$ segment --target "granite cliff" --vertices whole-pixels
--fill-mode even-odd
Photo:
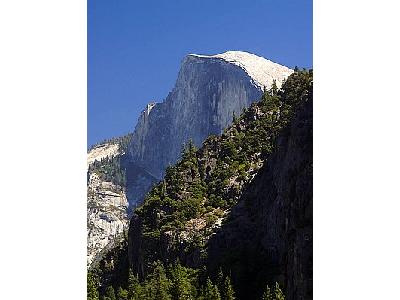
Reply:
[[[128,197],[134,197],[138,195],[144,195],[148,190],[152,183],[156,182],[155,178],[128,160],[127,155],[127,147],[131,139],[131,134],[108,140],[101,143],[93,147],[88,151],[87,172],[88,179],[87,184],[87,263],[88,267],[100,259],[104,251],[109,248],[122,237],[124,231],[127,231],[129,220],[129,214],[135,206],[129,206]]]
[[[229,221],[224,224],[208,242],[208,256],[207,261],[209,270],[214,272],[222,265],[232,271],[232,281],[241,283],[238,292],[242,295],[255,295],[255,291],[262,289],[265,279],[271,282],[280,282],[285,288],[286,299],[293,300],[312,299],[312,235],[312,121],[312,98],[299,109],[288,128],[281,133],[277,140],[276,151],[268,158],[251,183],[244,191],[238,203],[232,210],[229,216]]]
[[[231,124],[233,115],[238,116],[243,109],[261,97],[264,87],[270,88],[275,79],[278,87],[293,71],[288,68],[252,54],[239,51],[229,51],[222,54],[211,56],[191,54],[185,57],[182,63],[175,86],[163,103],[150,103],[142,113],[135,128],[130,149],[130,160],[160,180],[163,176],[166,167],[175,163],[179,158],[183,145],[191,139],[197,147],[211,134],[221,134],[224,128]]]
[[[124,142],[122,146],[118,138],[103,143],[88,151],[88,266],[93,260],[97,261],[103,249],[121,235],[127,228],[128,220],[133,210],[140,205],[153,184],[162,179],[168,166],[175,164],[180,157],[183,144],[191,140],[198,146],[211,134],[221,134],[225,128],[231,124],[234,116],[238,116],[242,110],[261,97],[265,88],[269,89],[275,80],[278,87],[293,71],[288,68],[272,62],[256,55],[239,51],[229,51],[225,53],[211,56],[192,54],[188,55],[183,59],[175,86],[163,103],[149,103],[141,114],[133,133],[128,139],[123,137]],[[105,176],[97,177],[96,172]],[[110,163],[113,169],[109,169]]]
[[[300,71],[290,76],[279,92],[273,87],[258,103],[252,104],[221,136],[209,136],[198,151],[191,143],[185,150],[180,161],[172,167],[167,168],[165,178],[149,192],[143,204],[137,209],[130,223],[127,254],[129,258],[129,267],[143,279],[152,272],[154,262],[161,261],[167,266],[178,260],[185,266],[196,269],[206,266],[208,276],[214,277],[220,267],[231,276],[239,299],[260,299],[266,283],[278,282],[284,288],[287,299],[312,299],[312,71]],[[114,280],[124,281],[114,272],[108,284]]]

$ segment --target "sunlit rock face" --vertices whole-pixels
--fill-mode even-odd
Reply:
[[[141,114],[135,127],[128,153],[122,153],[117,143],[103,143],[88,151],[88,168],[94,161],[117,156],[121,156],[121,166],[126,170],[126,186],[118,186],[100,179],[96,174],[89,171],[88,178],[88,208],[87,212],[88,222],[88,265],[97,260],[108,245],[121,236],[128,226],[129,217],[136,206],[140,205],[151,186],[163,177],[166,167],[175,163],[179,158],[183,144],[187,143],[190,139],[198,146],[211,134],[220,134],[232,121],[234,113],[237,117],[245,107],[260,99],[264,87],[269,88],[275,79],[278,86],[294,71],[288,68],[252,54],[239,51],[229,51],[222,54],[209,56],[205,55],[190,54],[183,59],[175,86],[163,103],[149,103]]]
[[[88,232],[87,247],[87,263],[89,267],[95,259],[98,257],[102,250],[116,238],[120,236],[127,227],[128,223],[127,210],[128,202],[123,188],[112,183],[101,180],[96,173],[90,173],[87,190],[88,195],[87,210],[87,228]]]
[[[185,57],[182,63],[175,86],[163,103],[150,103],[140,116],[134,132],[130,149],[131,160],[157,178],[162,178],[166,167],[176,162],[180,155],[182,145],[190,139],[198,146],[211,134],[220,134],[232,121],[234,114],[239,115],[243,109],[261,97],[264,87],[269,88],[275,78],[278,88],[284,79],[294,72],[288,68],[252,54],[239,51],[230,51],[225,53],[211,56],[191,54]]]
[[[150,175],[143,169],[128,161],[124,152],[121,148],[117,138],[114,142],[105,142],[98,145],[89,150],[87,156],[88,177],[87,186],[87,265],[89,268],[102,257],[103,252],[110,247],[115,241],[120,239],[128,226],[130,214],[135,207],[135,203],[142,199],[148,190],[155,181],[155,178]],[[106,160],[113,157],[119,159],[121,169],[125,170],[126,178],[126,184],[119,185],[104,179],[95,168],[89,168],[96,162],[102,164],[106,164]],[[133,205],[128,205],[130,201]]]

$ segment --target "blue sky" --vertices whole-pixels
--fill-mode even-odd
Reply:
[[[210,54],[220,53],[230,50],[241,50],[250,52],[287,66],[312,67],[312,0],[250,0],[243,1],[207,0],[157,0],[136,1],[132,0],[88,0],[88,146],[108,138],[125,134],[133,130],[140,113],[148,102],[153,101],[162,102],[175,83],[181,60],[187,53]]]

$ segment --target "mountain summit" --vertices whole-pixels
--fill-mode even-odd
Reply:
[[[208,55],[189,54],[183,59],[176,83],[173,89],[162,103],[148,105],[140,117],[134,131],[130,151],[132,162],[136,163],[158,178],[162,178],[166,167],[176,162],[179,157],[183,145],[191,139],[198,147],[209,134],[220,134],[232,121],[234,115],[238,116],[244,108],[261,97],[264,88],[270,88],[274,80],[279,88],[283,80],[293,73],[291,69],[250,53],[239,51],[229,51],[222,54],[207,56]]]
[[[242,51],[228,51],[222,54],[210,55],[189,54],[189,56],[208,59],[221,59],[229,63],[231,63],[243,69],[253,80],[255,85],[260,88],[270,88],[273,80],[276,80],[277,86],[280,87],[284,79],[294,72],[292,70],[286,67],[273,62],[257,55]]]
[[[107,142],[97,146],[88,153],[88,264],[97,259],[98,254],[119,235],[127,228],[129,214],[136,206],[140,205],[153,183],[163,178],[167,167],[176,163],[181,156],[182,146],[190,141],[199,147],[208,136],[221,134],[242,111],[262,96],[264,88],[269,89],[275,80],[278,87],[294,71],[286,67],[250,53],[239,51],[229,51],[218,55],[207,55],[189,54],[184,58],[174,87],[163,102],[159,103],[152,102],[146,105],[138,120],[132,135]]]
[[[130,221],[127,238],[115,243],[100,259],[94,272],[99,281],[97,286],[139,291],[135,299],[156,299],[156,295],[164,295],[160,299],[266,299],[312,300],[312,251],[313,247],[312,212],[312,185],[313,70],[296,70],[282,85],[281,90],[274,86],[264,92],[261,98],[247,108],[219,135],[209,136],[199,149],[191,142],[186,145],[178,162],[166,169],[164,178],[147,193],[143,203],[135,210]]]

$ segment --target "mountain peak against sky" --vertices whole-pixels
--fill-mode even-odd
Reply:
[[[167,166],[176,162],[180,155],[183,145],[191,139],[197,147],[211,134],[221,134],[225,128],[231,124],[234,115],[238,115],[253,102],[259,100],[262,95],[264,87],[270,88],[275,79],[279,88],[284,80],[293,72],[293,70],[253,54],[241,51],[229,51],[221,54],[211,55],[187,54],[182,61],[175,85],[164,101],[151,106],[151,114],[148,105],[140,117],[133,133],[131,145],[129,150],[132,161],[159,179],[163,177],[164,171]]]
[[[274,78],[279,88],[281,85],[283,80],[293,73],[293,71],[287,67],[271,61],[263,57],[258,56],[254,54],[242,51],[228,51],[223,53],[214,55],[210,55],[190,54],[187,56],[210,59],[221,59],[229,63],[231,63],[243,69],[253,80],[255,85],[263,89],[265,85],[268,89],[271,85]]]
[[[176,163],[182,152],[182,146],[190,140],[199,148],[209,135],[220,135],[231,123],[235,116],[239,116],[243,110],[262,97],[264,85],[269,88],[276,79],[278,87],[286,77],[293,72],[288,68],[272,62],[256,55],[240,51],[230,51],[216,55],[204,55],[188,54],[182,61],[175,85],[164,101],[157,103],[152,102],[146,105],[139,118],[131,137],[116,140],[125,141],[126,149],[120,151],[117,143],[107,143],[96,147],[89,152],[88,165],[95,160],[101,161],[89,169],[88,194],[90,229],[88,233],[88,263],[95,261],[107,243],[123,231],[128,219],[128,212],[141,203],[154,182],[163,179],[167,167]],[[97,178],[94,173],[112,169],[114,167],[122,169],[114,174],[125,174],[125,180],[117,181],[112,185],[107,181],[109,177],[107,171],[105,176]],[[110,161],[103,159],[107,156],[117,158]],[[113,198],[117,204],[110,210]],[[116,186],[125,182],[125,186]],[[123,193],[119,193],[120,189],[125,189]],[[110,220],[105,223],[104,218]]]

